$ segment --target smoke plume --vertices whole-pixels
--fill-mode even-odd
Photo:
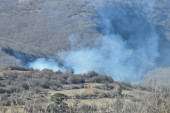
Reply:
[[[59,71],[57,70],[65,71],[65,69],[64,68],[60,68],[58,63],[53,59],[47,59],[47,60],[44,58],[39,58],[37,59],[33,62],[28,63],[27,66],[32,68],[41,70],[46,69],[50,69],[54,71]]]
[[[152,24],[148,23],[146,19],[138,13],[140,9],[129,7],[125,5],[121,7],[105,7],[101,9],[97,17],[102,22],[96,30],[104,36],[101,38],[96,38],[96,42],[93,47],[88,47],[76,49],[75,48],[71,50],[66,52],[62,52],[59,54],[59,58],[62,62],[63,66],[59,66],[57,62],[53,59],[46,60],[41,58],[36,60],[35,62],[32,62],[27,66],[39,69],[49,68],[55,71],[58,70],[66,71],[74,68],[74,73],[85,73],[93,70],[102,74],[106,74],[112,76],[114,80],[126,81],[130,82],[139,81],[146,72],[156,67],[156,61],[159,56],[159,42],[160,38],[155,28]],[[75,42],[71,45],[73,46],[77,44],[75,40],[73,34],[70,39],[70,42]],[[98,44],[100,46],[94,46]]]

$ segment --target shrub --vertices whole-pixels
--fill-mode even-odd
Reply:
[[[29,85],[25,83],[22,83],[22,88],[26,89],[24,90],[29,90]]]
[[[50,89],[50,85],[47,83],[41,83],[41,85],[40,86],[44,89]]]
[[[10,66],[6,66],[1,69],[6,70],[13,70],[26,71],[33,71],[33,69],[31,68],[27,68],[19,66],[9,65]]]
[[[113,81],[113,79],[112,78],[107,76],[99,75],[100,76],[96,76],[88,80],[90,81],[87,82],[94,83],[112,83]]]
[[[79,98],[84,99],[89,99],[96,98],[98,96],[94,94],[81,94],[83,95],[79,96]],[[78,97],[78,96],[77,95],[77,97]]]
[[[49,81],[47,80],[41,80],[40,85],[43,89],[49,89],[50,87]]]
[[[55,94],[50,97],[51,98],[51,102],[52,100],[54,103],[61,104],[59,103],[63,102],[64,99],[65,101],[68,97],[66,95],[59,93],[57,93]]]
[[[5,92],[9,93],[10,91],[3,88],[0,88],[0,94],[7,93]]]
[[[114,85],[111,85],[106,83],[106,84],[99,86],[94,86],[94,88],[106,90],[109,90],[114,89]]]
[[[87,73],[88,77],[91,78],[92,78],[99,75],[98,73],[94,71],[91,71]]]
[[[67,100],[68,97],[66,95],[59,93],[57,93],[55,94],[50,97],[51,99],[52,102],[53,100],[53,104],[51,104],[48,106],[48,110],[49,112],[60,113],[66,112],[68,109],[68,105],[62,101]]]
[[[6,87],[6,84],[5,83],[1,81],[0,83],[0,87]]]
[[[76,84],[85,83],[85,82],[82,76],[80,75],[70,75],[67,80],[68,82],[68,83],[72,84]]]
[[[80,109],[80,111],[82,111],[84,113],[88,113],[92,112],[97,111],[97,106],[95,105],[91,106],[86,104],[84,105],[82,105]]]
[[[72,86],[72,89],[80,89],[82,87],[80,86]]]
[[[99,93],[99,98],[109,98],[111,96],[107,93],[101,92],[103,93]]]

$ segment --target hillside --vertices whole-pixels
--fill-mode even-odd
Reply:
[[[73,65],[68,62],[63,62],[67,58],[59,56],[61,52],[71,52],[75,50],[90,48],[92,51],[94,47],[100,51],[103,42],[103,37],[107,36],[105,32],[105,27],[108,27],[100,14],[105,7],[109,7],[105,14],[112,12],[113,8],[117,8],[117,9],[121,16],[122,11],[126,11],[131,10],[133,21],[136,22],[139,16],[139,19],[144,22],[139,24],[138,26],[130,27],[131,21],[127,19],[129,21],[126,29],[122,26],[126,24],[126,20],[120,19],[119,16],[112,22],[117,22],[118,20],[123,21],[120,25],[113,24],[114,28],[119,30],[110,30],[106,32],[113,32],[114,35],[120,35],[125,40],[124,44],[126,44],[125,49],[134,51],[131,56],[131,60],[129,60],[128,55],[129,54],[126,50],[121,53],[127,52],[123,59],[123,63],[120,63],[122,59],[118,59],[119,63],[113,64],[109,64],[110,62],[105,61],[109,56],[111,61],[112,60],[111,56],[118,58],[122,56],[114,52],[115,48],[110,50],[111,47],[106,49],[106,52],[98,53],[97,54],[105,54],[110,51],[117,55],[104,56],[103,61],[96,61],[99,59],[90,60],[92,59],[85,59],[91,61],[93,65],[97,62],[102,62],[104,61],[107,66],[99,66],[96,64],[94,68],[89,67],[92,71],[97,67],[96,71],[112,76],[114,79],[119,80],[115,76],[119,70],[117,67],[124,68],[131,66],[130,75],[136,73],[137,80],[141,79],[144,74],[149,70],[160,68],[168,67],[170,64],[169,56],[170,57],[169,51],[170,45],[169,39],[170,25],[170,18],[169,14],[170,8],[170,4],[169,0],[154,0],[149,2],[145,0],[141,2],[125,0],[126,1],[118,0],[110,0],[100,1],[83,0],[79,1],[75,0],[70,1],[68,0],[61,1],[61,0],[14,0],[12,2],[9,0],[0,0],[1,4],[0,5],[0,65],[12,64],[26,66],[31,62],[35,61],[38,58],[52,58],[58,61],[62,65],[67,64],[66,68],[70,67],[76,71],[77,71],[74,67],[77,63],[82,61],[75,61],[81,57],[74,58]],[[147,31],[153,32],[157,33],[155,35],[159,37],[156,42],[151,38],[149,42]],[[134,43],[130,37],[135,35],[134,30],[138,34],[137,37],[145,37],[144,42],[141,38],[139,42],[135,41]],[[101,72],[97,70],[107,67],[106,72]],[[129,69],[123,69],[122,76],[126,74]],[[107,69],[112,70],[112,65],[115,69],[114,72],[109,73]],[[121,80],[130,81],[129,76]],[[104,46],[109,46],[107,41]],[[148,27],[154,27],[154,29],[152,30]],[[125,64],[128,59],[129,63]],[[83,65],[78,66],[84,68]],[[131,63],[136,61],[136,64]],[[145,26],[140,28],[139,26]],[[141,66],[138,66],[140,62]],[[128,41],[132,41],[132,42],[125,42]],[[91,55],[96,56],[96,54]],[[134,61],[133,59],[138,59]]]
[[[60,112],[64,113],[68,113],[72,112],[77,113],[83,113],[92,112],[96,113],[100,112],[105,113],[111,112],[112,113],[121,113],[122,111],[126,113],[139,112],[144,111],[142,112],[150,113],[169,112],[170,105],[169,102],[170,96],[168,91],[166,88],[162,87],[154,89],[147,87],[143,87],[122,82],[116,82],[110,77],[103,75],[101,75],[95,72],[90,72],[86,74],[80,75],[76,75],[71,71],[66,73],[58,72],[54,72],[46,69],[42,71],[34,70],[33,69],[16,66],[6,66],[0,68],[0,112],[5,113],[18,113],[49,112],[49,110],[55,110],[55,108],[49,106],[53,105],[57,107]],[[49,99],[54,97],[59,99],[59,95],[64,95],[68,98],[60,102],[57,106],[53,103],[53,99]],[[58,111],[52,111],[55,113]]]
[[[52,58],[57,58],[57,54],[62,51],[66,51],[71,49],[71,43],[68,37],[75,36],[78,43],[75,48],[86,47],[92,44],[94,40],[103,34],[96,28],[99,28],[101,23],[98,17],[93,15],[95,15],[98,13],[98,9],[105,2],[101,2],[86,0],[80,0],[82,1],[72,0],[71,2],[68,0],[61,1],[51,0],[13,0],[12,2],[9,0],[1,0],[0,9],[0,57],[0,61],[1,65],[6,64],[24,64],[34,60],[39,57]],[[142,12],[136,12],[140,15],[143,15],[149,21],[157,26],[158,31],[162,38],[166,37],[168,40],[170,36],[169,33],[170,25],[169,10],[170,12],[169,4],[170,4],[169,0],[165,0],[163,3],[161,0],[156,0],[154,7],[145,6],[145,2],[140,2],[142,3],[128,1],[106,0],[105,5],[113,4],[116,6],[121,7],[122,5],[126,5],[131,7],[132,4],[137,7],[141,7]]]
[[[94,9],[93,4],[89,3],[85,1],[79,1],[73,0],[71,3],[69,0],[63,1],[57,0],[59,1],[53,0],[24,0],[21,2],[17,0],[9,1],[11,0],[1,0],[0,8],[0,35],[1,61],[1,65],[6,64],[16,64],[35,60],[35,58],[44,57],[52,57],[56,58],[58,52],[65,50],[69,50],[70,46],[69,37],[74,34],[79,40],[81,37],[80,46],[85,46],[91,43],[94,37],[97,37],[98,33],[92,28],[95,28],[95,23],[89,20],[89,15],[92,15]],[[23,54],[24,54],[28,61],[22,61]],[[21,57],[15,56],[19,53]],[[9,59],[7,60],[4,59]]]
[[[142,112],[151,113],[169,113],[170,109],[170,27],[170,0],[111,0],[0,0],[0,113],[51,113],[114,113],[138,113]]]

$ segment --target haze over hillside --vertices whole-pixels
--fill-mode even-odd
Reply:
[[[85,3],[85,1],[80,1],[78,2],[73,0],[71,3],[69,0],[64,1],[48,0],[41,0],[26,2],[19,2],[16,0],[11,1],[9,0],[1,0],[0,21],[1,47],[7,49],[14,51],[14,53],[19,52],[28,54],[33,56],[33,59],[28,56],[28,60],[35,60],[35,57],[56,57],[57,52],[64,50],[70,50],[70,43],[68,39],[70,35],[77,35],[77,37],[81,37],[81,40],[85,40],[87,41],[81,41],[80,45],[83,46],[88,45],[91,41],[92,38],[96,37],[95,29],[91,29],[94,28],[95,24],[92,20],[88,19],[88,15],[92,13],[94,6],[90,7],[90,3]],[[3,55],[0,56],[8,59],[8,61],[1,59],[2,60],[1,64],[18,63],[22,62],[22,58],[19,58],[12,54],[12,56],[8,50],[6,52],[2,50]],[[87,39],[88,36],[88,41]]]
[[[95,1],[87,0],[34,0],[0,0],[1,4],[0,5],[0,65],[10,64],[25,65],[36,60],[38,58],[52,58],[58,61],[58,65],[64,65],[65,70],[73,68],[77,72],[83,73],[92,69],[101,73],[110,75],[115,73],[118,75],[119,68],[126,71],[121,73],[125,74],[129,69],[129,73],[137,72],[140,76],[135,77],[137,80],[141,79],[144,73],[149,70],[159,67],[166,67],[170,65],[169,56],[170,58],[170,42],[167,40],[170,40],[170,4],[169,0],[153,0],[149,2],[145,0],[141,2],[135,2],[131,0],[105,0],[100,1],[94,0]],[[103,41],[104,37],[113,37],[113,34],[120,35],[123,41],[118,41],[120,45],[123,44],[123,48],[130,50],[130,54],[124,50],[119,48],[116,57],[118,62],[109,64],[113,58],[109,57],[115,55],[115,47],[111,46],[106,47],[109,41],[113,43],[113,41],[107,40],[107,43]],[[113,21],[113,28],[108,30],[107,19]],[[139,38],[139,41],[131,42],[132,37],[145,37],[144,39]],[[81,61],[85,58],[92,66],[82,64]],[[125,81],[129,81],[132,79],[129,76],[120,78]],[[97,54],[103,54],[93,60],[90,59]],[[77,61],[68,62],[74,57]],[[123,17],[128,18],[127,24],[122,17]],[[139,25],[134,27],[135,26],[128,24],[133,20],[132,24]],[[116,80],[121,79],[117,76],[113,76]],[[116,20],[120,20],[120,25],[114,23],[119,22]],[[112,68],[116,66],[116,68],[112,73]],[[120,18],[113,10],[119,13]],[[60,55],[61,52],[66,52],[64,55]],[[77,62],[79,62],[78,67],[83,67],[77,69]],[[156,36],[149,40],[148,37]],[[107,67],[108,71],[102,68]],[[68,53],[71,49],[72,54]],[[125,56],[127,57],[120,58],[120,56]],[[83,57],[88,55],[91,57]],[[139,19],[141,23],[137,22]],[[102,60],[104,62],[99,64]],[[121,25],[127,25],[125,27]],[[108,53],[112,53],[109,56]],[[108,60],[103,60],[104,59],[110,59]],[[136,29],[134,34],[134,29]],[[127,69],[123,68],[127,67]]]

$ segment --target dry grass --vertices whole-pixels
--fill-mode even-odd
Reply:
[[[107,98],[100,98],[82,99],[77,99],[76,100],[75,95],[92,94],[96,91],[106,92],[106,90],[101,90],[94,88],[88,88],[86,89],[75,89],[71,90],[55,91],[49,91],[49,96],[48,96],[49,98],[51,94],[52,95],[56,93],[61,93],[71,97],[67,100],[65,101],[68,105],[69,106],[75,107],[75,103],[77,103],[77,105],[76,109],[80,109],[79,110],[83,107],[81,106],[96,106],[97,111],[92,111],[95,113],[111,112],[114,113],[121,113],[121,111],[126,113],[130,113],[127,111],[129,110],[132,112],[136,112],[136,113],[144,111],[144,112],[149,113],[168,113],[166,109],[170,109],[165,107],[167,106],[161,105],[156,105],[155,102],[160,99],[159,97],[155,97],[155,94],[158,95],[158,91],[157,93],[153,92],[137,90],[130,90],[132,91],[123,90],[122,93],[124,95],[128,95],[133,97],[131,98],[136,98],[140,100],[141,101],[136,101],[130,98],[125,97],[121,97]],[[5,113],[26,113],[24,110],[24,106],[13,106],[9,107],[5,107],[7,108],[7,112]],[[116,106],[120,104],[123,107],[117,108]],[[168,104],[169,100],[166,100],[167,103],[165,104],[169,105],[170,105],[170,104]],[[93,85],[94,87],[94,84],[90,84],[88,85]],[[102,84],[97,84],[100,85],[104,85]],[[146,110],[149,109],[149,112]],[[110,92],[112,91],[107,91]],[[16,111],[18,112],[13,112]],[[83,111],[82,113],[84,113]],[[163,97],[162,98],[163,100]],[[116,110],[118,111],[115,111]]]
[[[7,107],[7,109],[6,113],[16,113],[14,112],[18,113],[16,112],[21,113],[27,113],[24,111],[24,107],[20,106],[15,106],[15,108],[9,107]]]
[[[69,113],[85,113],[89,112],[98,113],[137,113],[141,112],[148,113],[167,113],[170,108],[170,92],[163,87],[157,87],[157,89],[147,88],[142,87],[137,85],[132,85],[128,83],[112,81],[108,80],[108,82],[105,80],[100,83],[87,83],[92,78],[89,78],[91,74],[90,73],[86,74],[82,77],[82,75],[69,75],[69,77],[73,77],[73,80],[79,80],[77,81],[68,82],[68,73],[63,73],[59,72],[55,73],[49,70],[37,71],[23,68],[15,66],[8,66],[10,67],[1,68],[1,72],[3,76],[0,83],[1,91],[0,98],[1,96],[0,107],[0,112],[5,113],[32,113],[33,111],[37,113],[41,111],[42,112],[48,113],[47,110],[48,106],[53,102],[49,100],[51,96],[57,93],[67,95],[68,99],[64,101],[68,106],[68,110],[73,111]],[[77,82],[82,80],[79,78],[82,78],[85,80],[85,83]],[[56,86],[56,90],[53,90],[53,87],[50,86]],[[18,91],[19,86],[24,87]],[[43,88],[40,84],[43,82]],[[21,79],[23,83],[21,85]],[[49,81],[49,84],[45,83]],[[48,87],[44,85],[48,84]],[[97,76],[102,76],[101,74]],[[34,83],[37,82],[37,85]]]
[[[106,92],[106,90],[103,90],[94,88],[90,88],[86,90],[82,93],[85,94],[95,94],[97,92]]]
[[[88,89],[73,89],[71,90],[56,91],[52,91],[52,90],[49,92],[51,96],[52,95],[56,93],[60,93],[64,94],[68,96],[74,96],[78,94],[79,95],[83,94],[81,93],[83,92],[87,90]]]

